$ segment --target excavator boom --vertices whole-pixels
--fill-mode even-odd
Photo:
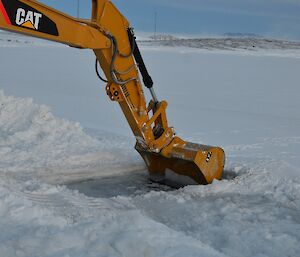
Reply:
[[[127,20],[109,0],[92,0],[92,17],[88,20],[74,18],[38,2],[33,0],[0,0],[0,28],[5,30],[54,41],[68,45],[72,47],[92,49],[96,57],[96,69],[100,65],[106,78],[102,78],[97,71],[98,76],[106,83],[106,93],[112,101],[118,102],[129,124],[136,139],[136,149],[143,158],[152,178],[162,180],[169,174],[175,174],[175,179],[182,176],[195,183],[204,184],[210,183],[215,179],[221,178],[225,160],[224,151],[220,148],[187,142],[176,136],[173,128],[168,125],[166,113],[167,102],[158,100],[153,88],[153,82],[148,72],[135,39],[134,32]],[[153,99],[147,104],[142,87],[142,81],[149,90]]]

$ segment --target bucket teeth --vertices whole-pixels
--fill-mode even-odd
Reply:
[[[159,153],[155,153],[144,149],[137,143],[135,147],[143,158],[146,164],[151,177],[156,177],[165,178],[170,171],[175,173],[176,175],[189,177],[193,181],[198,184],[209,184],[215,179],[221,179],[225,161],[225,155],[222,148],[186,142],[175,136],[171,143]]]

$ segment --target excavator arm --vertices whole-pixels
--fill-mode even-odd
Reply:
[[[134,36],[133,30],[127,20],[109,0],[92,0],[92,16],[90,20],[76,19],[36,1],[32,0],[0,0],[0,28],[6,30],[61,43],[74,47],[92,49],[96,57],[96,68],[99,63],[106,77],[101,79],[106,82],[106,91],[111,100],[118,102],[129,124],[136,139],[136,149],[142,156],[153,179],[163,179],[169,174],[177,174],[173,177],[184,176],[199,184],[206,184],[221,178],[225,160],[224,152],[221,148],[196,144],[187,142],[176,136],[173,128],[168,125],[166,113],[167,101],[158,101],[153,88],[153,82],[147,70]],[[142,82],[149,89],[153,99],[147,104],[142,87]]]

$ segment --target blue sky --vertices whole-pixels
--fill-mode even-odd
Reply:
[[[138,31],[152,32],[154,29],[154,13],[157,12],[157,32],[185,34],[208,35],[221,35],[228,32],[239,33],[253,33],[271,37],[297,39],[300,40],[300,0],[117,0],[113,1],[116,5]],[[75,16],[77,8],[77,0],[40,0],[44,3]],[[80,10],[81,16],[86,18],[90,16],[91,1],[87,0],[80,0]]]

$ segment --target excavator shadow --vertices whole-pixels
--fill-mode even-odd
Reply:
[[[78,181],[69,183],[66,185],[69,189],[76,190],[90,197],[110,198],[120,196],[135,196],[145,194],[152,191],[174,191],[184,186],[171,181],[167,181],[155,182],[150,179],[144,169],[140,171],[134,171],[128,172],[121,174],[99,178]],[[239,176],[236,172],[229,170],[224,170],[223,174],[222,179],[227,180],[232,180]]]
[[[144,170],[139,171],[127,172],[126,173],[110,176],[73,182],[66,185],[69,189],[76,190],[90,197],[110,198],[120,196],[135,196],[145,194],[152,191],[169,191],[176,190],[176,188],[167,185],[163,183],[159,183],[151,181]]]

